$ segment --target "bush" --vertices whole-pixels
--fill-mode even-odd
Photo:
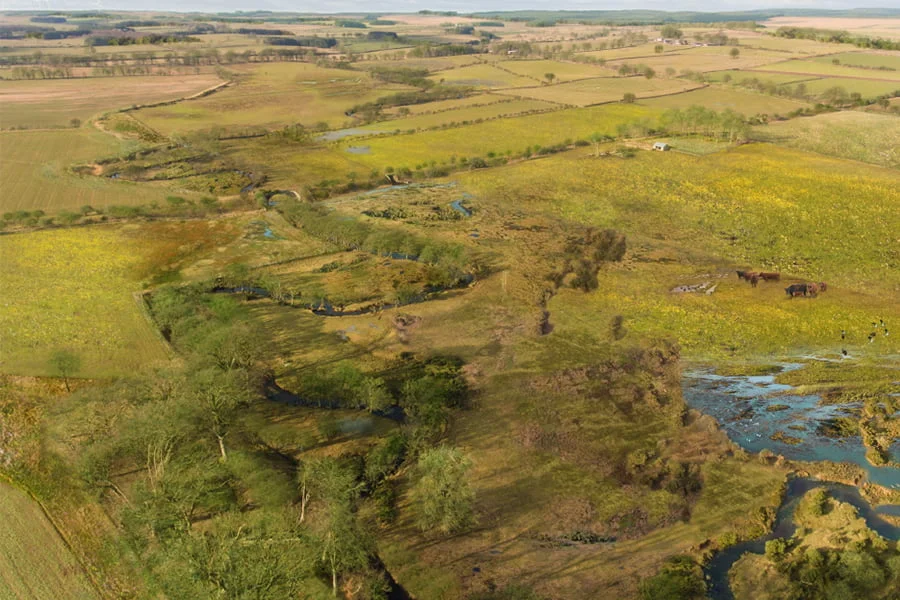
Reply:
[[[706,587],[700,567],[689,556],[676,556],[667,560],[660,573],[642,582],[640,588],[640,597],[644,600],[700,600],[706,597]]]

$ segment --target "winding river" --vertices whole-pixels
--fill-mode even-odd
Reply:
[[[756,452],[767,449],[792,460],[847,462],[859,465],[866,471],[868,481],[887,487],[900,489],[900,469],[886,466],[878,467],[869,464],[865,457],[865,448],[859,437],[835,439],[817,433],[817,425],[822,421],[842,416],[859,405],[821,405],[819,396],[795,394],[791,386],[777,383],[774,375],[754,376],[720,376],[710,370],[687,373],[683,385],[684,397],[689,406],[716,418],[731,439],[747,451]],[[884,519],[880,515],[900,516],[900,505],[891,505],[874,508],[862,497],[856,487],[806,478],[794,478],[789,481],[771,531],[764,536],[737,544],[715,554],[704,569],[709,585],[709,597],[714,600],[733,600],[728,578],[729,569],[745,552],[763,554],[766,541],[778,538],[789,538],[795,533],[793,514],[800,499],[809,491],[817,487],[825,487],[833,498],[852,505],[870,528],[886,539],[900,540],[900,528]],[[803,365],[791,363],[783,365],[783,371],[798,369]],[[900,450],[896,444],[892,450]]]

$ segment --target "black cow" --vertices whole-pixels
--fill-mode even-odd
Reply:
[[[793,284],[786,288],[785,287],[785,291],[788,296],[792,298],[796,296],[803,296],[807,295],[808,287],[804,282],[799,284]]]

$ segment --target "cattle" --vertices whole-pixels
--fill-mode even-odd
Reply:
[[[780,281],[780,273],[776,272],[759,272],[759,278],[765,281]]]
[[[756,288],[760,278],[755,274],[753,274],[749,277],[748,281],[750,282],[751,286],[755,288],[755,286]]]
[[[749,282],[752,277],[757,277],[760,275],[756,272],[748,271],[740,271],[736,271],[736,272],[739,279],[743,279]]]
[[[820,289],[819,285],[815,283],[806,283],[806,296],[816,297],[819,293]]]
[[[823,292],[827,291],[827,284],[824,282],[819,282],[818,285],[820,291]]]
[[[796,296],[807,295],[807,284],[803,283],[799,284],[793,284],[784,289],[788,296],[792,298]]]

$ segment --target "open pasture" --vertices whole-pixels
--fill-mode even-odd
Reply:
[[[550,109],[559,108],[558,104],[532,99],[512,99],[508,101],[495,101],[506,98],[502,96],[493,96],[496,100],[491,104],[471,106],[452,110],[446,110],[429,114],[424,114],[373,123],[359,128],[363,131],[385,131],[433,128],[452,123],[461,124],[465,121],[471,122],[481,119],[491,119]]]
[[[642,107],[626,105],[611,105],[594,108],[572,109],[492,121],[450,129],[365,140],[363,150],[352,155],[354,159],[372,168],[383,169],[388,166],[401,167],[412,167],[419,163],[442,162],[477,156],[486,157],[490,152],[499,155],[523,152],[526,148],[551,145],[587,137],[594,133],[614,135],[618,125],[631,123],[640,118],[654,119],[655,112]],[[336,147],[346,150],[354,144],[345,142]]]
[[[834,64],[834,61],[839,61],[839,64],[847,68],[862,66],[876,70],[876,75],[885,70],[900,70],[900,52],[890,52],[886,51],[880,52],[872,51],[868,52],[859,51],[855,52],[846,52],[819,57],[812,59],[813,61],[826,64]]]
[[[314,185],[324,180],[339,180],[353,174],[362,178],[368,174],[373,167],[360,156],[329,145],[294,147],[290,145],[273,145],[255,140],[241,140],[240,143],[233,143],[226,146],[226,154],[249,169],[267,173],[269,179],[267,185],[299,191],[306,185]],[[359,145],[368,145],[370,141],[361,141]]]
[[[821,29],[844,30],[853,33],[873,37],[882,37],[890,39],[900,39],[900,19],[892,18],[825,17],[817,17],[786,16],[782,17],[774,17],[762,22],[767,30],[776,30],[780,27],[808,27]]]
[[[149,126],[167,135],[220,127],[239,126],[252,126],[279,127],[297,123],[310,126],[323,122],[331,126],[339,126],[348,122],[348,117],[343,113],[353,106],[397,91],[409,89],[405,86],[381,84],[363,72],[324,68],[305,63],[271,63],[240,68],[244,74],[235,85],[206,97],[174,105],[140,110],[135,115]]]
[[[900,319],[900,306],[890,301],[900,283],[893,246],[900,220],[900,174],[894,171],[763,144],[754,144],[701,157],[675,153],[640,152],[634,159],[590,158],[587,153],[573,152],[533,162],[459,175],[459,181],[485,205],[512,203],[525,211],[537,210],[599,227],[615,227],[627,235],[630,249],[623,265],[604,270],[598,290],[586,297],[574,292],[557,295],[548,310],[582,328],[584,303],[592,305],[590,321],[604,322],[621,313],[637,332],[677,339],[688,358],[720,358],[736,351],[742,355],[772,355],[816,348],[839,353],[841,328],[853,333],[847,349],[854,355],[892,354],[900,351],[900,342],[893,337],[878,338],[878,344],[865,344],[871,315],[877,312],[892,323]],[[829,290],[816,298],[787,299],[783,289],[792,278],[828,282]],[[733,269],[746,267],[782,272],[784,281],[752,287],[736,278]],[[714,294],[672,294],[672,288],[708,281],[718,286]],[[577,179],[559,175],[579,172]]]
[[[449,110],[461,109],[469,107],[485,105],[500,101],[507,101],[508,97],[490,93],[481,93],[461,98],[458,98],[411,105],[403,107],[408,110],[408,114],[413,115]],[[385,114],[395,115],[399,114],[399,108],[389,108],[384,111]]]
[[[683,93],[645,100],[640,103],[651,108],[666,109],[676,108],[685,109],[696,104],[719,111],[730,109],[749,117],[758,114],[784,114],[808,105],[803,102],[752,92],[713,86],[703,88]]]
[[[742,51],[747,48],[775,51],[783,54],[784,58],[788,58],[792,55],[812,56],[844,51],[847,47],[843,44],[819,42],[814,40],[794,39],[776,37],[761,33],[749,32],[745,30],[729,32],[729,37],[737,37]]]
[[[190,96],[222,82],[217,76],[211,73],[196,75],[122,77],[70,79],[0,81],[0,128],[7,129],[18,127],[29,128],[68,127],[72,119],[86,120],[103,112],[139,104],[147,104]]]
[[[799,60],[795,59],[774,64],[756,66],[754,70],[782,73],[817,75],[831,77],[838,77],[855,78],[882,81],[891,81],[900,82],[900,71],[894,71],[859,68],[824,62],[819,59],[807,59]]]
[[[656,42],[639,45],[599,50],[595,50],[579,53],[578,56],[612,61],[624,59],[629,59],[646,58],[658,56],[655,50]],[[663,53],[677,52],[686,49],[682,46],[670,45],[663,45]]]
[[[3,332],[3,351],[0,357],[0,371],[11,374],[42,375],[48,373],[48,360],[55,349],[70,349],[82,358],[82,368],[76,375],[88,377],[108,376],[126,373],[166,358],[165,346],[143,313],[133,293],[141,289],[135,274],[149,249],[146,243],[124,237],[114,227],[94,226],[89,228],[49,230],[0,237],[0,278],[5,283],[0,290],[0,328]]]
[[[893,116],[855,111],[844,111],[779,122],[754,128],[753,136],[758,139],[786,146],[838,157],[862,161],[893,168],[900,168],[900,120]]]
[[[458,68],[482,62],[483,57],[476,54],[440,57],[405,57],[406,52],[402,49],[382,52],[373,52],[365,55],[365,61],[355,64],[356,68],[365,70],[379,67],[425,69],[435,72]]]
[[[535,79],[514,74],[486,63],[477,64],[440,72],[429,77],[436,82],[442,81],[444,84],[469,86],[487,89],[524,87],[535,85]]]
[[[0,482],[0,522],[4,523],[0,530],[0,597],[19,600],[41,600],[47,598],[58,598],[68,600],[92,600],[98,597],[79,564],[56,530],[35,501],[22,491],[4,482]]]
[[[622,64],[634,66],[639,64],[648,66],[661,74],[672,68],[677,74],[686,71],[706,72],[734,68],[749,68],[764,65],[785,59],[783,55],[773,52],[758,50],[742,50],[737,58],[730,57],[730,47],[720,47],[684,47],[681,51],[637,59],[618,60],[609,62],[608,66],[615,68]]]
[[[585,106],[622,100],[625,93],[633,93],[638,98],[644,98],[684,92],[698,88],[701,85],[688,81],[656,78],[648,79],[643,76],[633,76],[629,77],[605,77],[547,86],[523,88],[504,92],[508,94],[577,106]]]
[[[583,63],[567,62],[548,60],[508,60],[498,63],[499,67],[523,76],[539,80],[545,80],[548,73],[554,74],[553,81],[563,82],[582,79],[607,76],[609,72],[601,67]]]
[[[708,73],[707,78],[711,81],[718,83],[724,83],[727,78],[729,83],[734,84],[739,84],[742,80],[755,79],[767,83],[778,85],[812,81],[819,78],[811,75],[772,73],[748,70],[732,69],[728,70]]]
[[[849,94],[858,93],[865,99],[869,99],[884,95],[888,95],[900,90],[900,81],[882,81],[834,77],[827,77],[803,82],[809,95],[820,95],[832,88],[838,87],[842,88]]]
[[[163,202],[167,194],[166,188],[153,185],[142,185],[90,175],[77,175],[68,170],[72,165],[90,163],[98,159],[122,153],[132,146],[110,135],[87,128],[43,131],[0,132],[0,179],[3,183],[3,192],[0,201],[1,212],[41,209],[48,213],[63,209],[76,210],[86,205],[98,208],[114,205],[130,205]]]

